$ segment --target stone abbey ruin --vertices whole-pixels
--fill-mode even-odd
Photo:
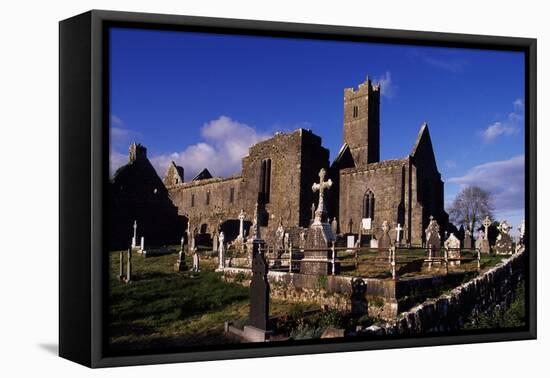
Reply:
[[[448,217],[444,210],[443,183],[438,172],[427,123],[422,126],[410,154],[400,159],[380,161],[380,87],[367,80],[356,89],[350,88],[344,90],[344,107],[343,144],[335,160],[330,164],[328,150],[322,146],[322,139],[311,130],[299,129],[289,133],[277,133],[271,138],[250,147],[249,154],[242,159],[241,173],[226,178],[212,177],[207,167],[190,181],[184,181],[184,168],[171,164],[162,183],[147,158],[145,147],[138,144],[130,146],[129,163],[116,173],[111,188],[114,214],[121,217],[129,213],[125,222],[112,222],[129,227],[134,219],[151,220],[150,204],[160,215],[154,225],[167,230],[163,238],[167,240],[180,240],[182,228],[173,234],[173,226],[182,220],[175,220],[170,227],[160,227],[157,222],[166,219],[175,219],[173,208],[193,233],[212,236],[223,229],[227,242],[237,237],[238,217],[242,209],[247,216],[247,226],[251,225],[256,203],[259,209],[260,225],[267,241],[273,241],[280,223],[290,235],[295,246],[299,244],[299,234],[313,221],[312,208],[317,206],[318,198],[310,189],[322,168],[334,184],[326,197],[327,218],[338,221],[337,232],[344,234],[362,234],[362,242],[366,243],[380,235],[384,220],[394,226],[401,225],[403,242],[421,246],[425,238],[424,233],[431,215],[442,225],[447,225]],[[116,240],[117,235],[125,235],[114,229],[112,241],[116,245],[127,240]],[[150,230],[151,237],[156,240],[158,230]],[[138,210],[130,208],[144,206]],[[131,178],[129,171],[134,171]]]
[[[224,282],[250,286],[250,323],[242,329],[227,319],[224,331],[246,341],[264,341],[278,336],[269,313],[269,301],[274,299],[290,303],[316,303],[319,307],[357,316],[365,315],[385,322],[370,327],[331,331],[336,337],[368,333],[374,335],[458,330],[472,313],[486,313],[510,305],[525,274],[525,224],[520,225],[520,239],[515,243],[509,234],[511,227],[505,220],[495,227],[488,217],[482,222],[484,229],[476,241],[469,229],[458,238],[444,208],[444,184],[439,173],[427,123],[422,126],[409,154],[402,158],[380,161],[380,87],[368,79],[358,87],[344,90],[343,144],[332,163],[320,137],[310,130],[299,129],[289,133],[279,133],[252,146],[243,158],[241,172],[230,177],[213,177],[207,167],[187,182],[184,168],[171,163],[163,180],[159,177],[147,157],[146,147],[135,143],[130,146],[128,164],[118,169],[110,183],[110,251],[120,251],[120,279],[131,282],[132,252],[147,257],[174,254],[172,274],[199,274],[204,271],[221,272]],[[490,228],[499,235],[492,242],[489,238]],[[127,261],[122,251],[128,251]]]

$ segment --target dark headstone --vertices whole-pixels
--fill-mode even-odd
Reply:
[[[351,283],[352,287],[351,302],[351,310],[353,315],[362,315],[368,313],[368,303],[366,297],[366,292],[367,288],[364,280],[360,278],[354,278]]]
[[[425,231],[426,237],[426,246],[428,250],[429,255],[431,254],[432,257],[439,257],[441,250],[441,242],[439,232],[439,226],[436,220],[432,217],[430,217],[430,223]]]
[[[254,243],[253,246],[252,269],[252,277],[250,287],[250,325],[264,331],[268,329],[269,303],[269,296],[270,289],[267,276],[268,272],[268,266],[263,254],[260,250],[261,243]]]

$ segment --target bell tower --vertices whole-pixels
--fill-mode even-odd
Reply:
[[[346,88],[344,91],[344,121],[343,140],[349,147],[354,161],[355,167],[363,167],[370,163],[374,163],[380,161],[380,85],[373,85],[368,76],[366,81],[360,84],[357,89],[353,88]]]

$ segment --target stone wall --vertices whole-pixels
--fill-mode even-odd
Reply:
[[[479,313],[491,313],[498,307],[507,309],[514,298],[519,283],[524,277],[527,264],[527,252],[523,251],[514,255],[510,258],[479,276],[457,287],[446,294],[440,296],[433,300],[425,301],[410,310],[399,315],[397,319],[382,326],[371,326],[365,332],[381,335],[386,334],[418,334],[434,332],[456,331],[462,327],[469,315]]]
[[[237,225],[239,212],[244,208],[247,228],[252,222],[256,203],[259,203],[259,215],[263,238],[270,241],[281,219],[286,230],[309,225],[311,205],[314,201],[314,194],[311,190],[312,184],[319,180],[318,175],[321,168],[327,168],[329,153],[321,144],[321,138],[308,130],[300,129],[290,133],[277,133],[271,138],[251,146],[248,155],[242,159],[242,174],[228,178],[212,178],[173,185],[168,187],[171,199],[178,209],[179,213],[188,217],[193,229],[211,234],[217,230],[220,221]],[[271,173],[269,185],[269,199],[264,194],[260,186],[262,161],[270,160]],[[224,230],[227,242],[231,240],[235,233]]]

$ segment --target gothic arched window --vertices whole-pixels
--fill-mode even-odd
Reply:
[[[363,200],[363,218],[369,218],[374,219],[375,199],[374,194],[369,188],[364,195]]]

